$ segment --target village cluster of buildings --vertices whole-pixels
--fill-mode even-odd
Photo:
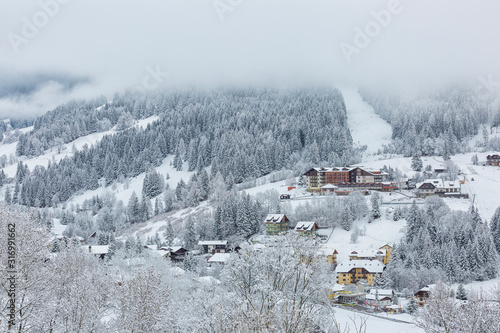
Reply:
[[[334,193],[338,195],[346,195],[354,191],[359,191],[366,194],[370,191],[390,192],[400,188],[410,189],[410,181],[408,180],[403,184],[387,181],[388,174],[382,171],[365,169],[358,167],[335,167],[331,168],[313,168],[305,173],[306,181],[307,191],[320,194]],[[460,181],[447,181],[440,178],[435,179],[428,179],[412,186],[411,188],[416,190],[417,197],[425,197],[431,195],[436,195],[450,197],[463,197],[468,195],[462,194]],[[488,155],[488,165],[500,165],[500,155]],[[445,172],[445,170],[435,169],[436,174]]]
[[[371,286],[376,278],[380,276],[389,261],[392,249],[390,245],[386,244],[376,250],[352,251],[349,255],[349,260],[338,263],[338,252],[335,248],[330,254],[326,248],[318,252],[325,256],[325,260],[333,266],[338,277],[338,284],[357,284],[360,280]],[[301,234],[314,237],[318,237],[320,228],[316,222],[304,221],[297,222],[293,229],[290,226],[290,221],[285,214],[268,214],[265,220],[266,228],[266,235],[271,236],[278,235],[289,230],[293,230]]]
[[[322,193],[335,192],[338,194],[345,194],[343,192],[376,190],[381,191],[391,191],[396,189],[397,187],[394,183],[386,181],[388,174],[379,170],[373,170],[363,169],[359,167],[331,167],[329,168],[313,168],[305,173],[307,190],[310,192],[317,192]]]

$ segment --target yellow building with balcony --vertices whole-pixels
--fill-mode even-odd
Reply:
[[[356,284],[363,279],[368,285],[372,285],[376,277],[380,277],[385,267],[385,266],[381,261],[377,260],[350,260],[338,264],[335,271],[336,271],[338,278],[338,284],[348,285],[351,284]]]

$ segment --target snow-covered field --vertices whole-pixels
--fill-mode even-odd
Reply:
[[[408,316],[396,315],[391,316],[386,319],[362,314],[336,307],[335,314],[336,319],[343,332],[346,327],[351,332],[357,332],[362,319],[366,319],[366,333],[381,333],[385,332],[396,333],[422,333],[425,331],[413,324],[408,323],[398,322],[396,320],[408,321]]]

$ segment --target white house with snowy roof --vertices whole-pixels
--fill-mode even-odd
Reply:
[[[202,247],[203,247],[204,253],[226,253],[227,251],[228,241],[224,240],[213,240],[209,241],[199,241],[198,245]]]
[[[95,256],[101,259],[104,259],[106,255],[109,251],[109,245],[89,245],[87,246],[82,246],[82,249]]]
[[[439,194],[448,195],[453,194],[457,194],[461,193],[461,187],[459,181],[449,181],[441,179],[428,179],[420,183],[417,183],[416,187],[419,195],[424,196]]]

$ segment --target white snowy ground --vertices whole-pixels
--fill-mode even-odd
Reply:
[[[352,320],[356,321],[358,329],[361,318],[366,318],[366,333],[383,333],[387,332],[394,333],[422,333],[425,331],[413,324],[403,323],[381,318],[357,313],[341,308],[335,308],[335,316],[337,321],[343,330],[346,326],[350,332],[357,332],[356,327]],[[393,315],[388,318],[399,320],[407,321],[408,317],[400,315]]]
[[[390,125],[377,115],[371,105],[363,101],[356,88],[342,88],[341,91],[343,95],[346,106],[348,118],[348,123],[354,143],[359,146],[363,145],[367,145],[367,150],[365,153],[365,158],[374,154],[381,148],[383,144],[388,144],[391,140],[392,130]]]

